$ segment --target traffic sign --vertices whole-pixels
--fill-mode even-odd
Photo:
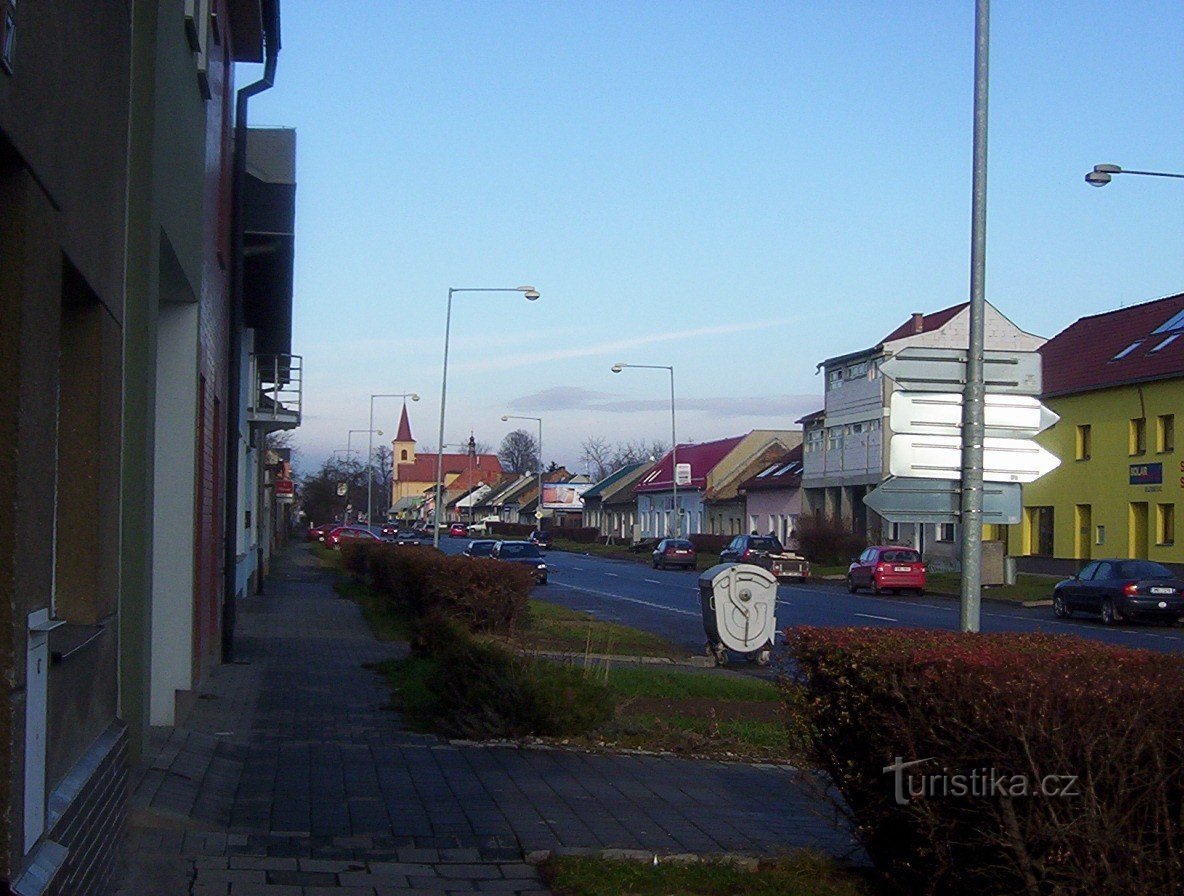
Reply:
[[[962,480],[962,442],[960,435],[893,434],[889,449],[889,472],[894,476]],[[1059,466],[1060,460],[1032,440],[1007,438],[983,438],[983,480],[993,482],[1032,482]]]
[[[678,485],[690,485],[692,478],[692,472],[690,463],[678,463],[675,467],[675,483]]]
[[[950,480],[901,477],[890,477],[864,497],[864,504],[890,523],[956,523],[960,520],[962,491],[960,483]],[[1009,525],[1021,522],[1022,505],[1021,486],[1017,483],[985,482],[983,486],[982,524]]]
[[[912,392],[895,391],[891,394],[889,426],[894,432],[957,436],[961,433],[963,396],[958,393]],[[985,437],[1022,439],[1031,437],[1053,425],[1060,418],[1033,396],[994,393],[985,395],[984,412]]]
[[[901,389],[913,391],[938,392],[952,392],[966,384],[966,349],[950,348],[908,347],[881,363],[880,369],[882,374],[894,380]],[[983,364],[984,384],[986,392],[1028,395],[1039,395],[1042,389],[1041,356],[1035,352],[1007,351],[985,351]]]
[[[337,495],[343,497],[347,494],[348,487],[346,483],[342,482],[337,485],[336,490]]]

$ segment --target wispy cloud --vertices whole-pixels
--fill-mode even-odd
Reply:
[[[579,387],[553,387],[513,399],[508,404],[511,409],[522,411],[588,411],[608,413],[623,413],[665,411],[671,406],[666,399],[626,399],[617,394],[584,389]],[[675,406],[679,412],[700,412],[717,417],[736,418],[762,418],[795,419],[817,409],[822,399],[818,395],[789,394],[766,396],[736,396],[678,399]]]
[[[515,354],[489,357],[456,365],[456,369],[473,372],[511,369],[546,362],[573,358],[600,356],[652,344],[757,330],[765,330],[793,324],[796,318],[786,318],[775,320],[764,320],[726,325],[713,325],[671,332],[655,332],[630,338],[585,345],[539,350],[535,349]]]

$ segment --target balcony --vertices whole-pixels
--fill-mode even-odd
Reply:
[[[265,432],[298,428],[301,422],[302,392],[302,357],[295,355],[253,355],[251,357],[251,387],[247,410],[247,422]]]

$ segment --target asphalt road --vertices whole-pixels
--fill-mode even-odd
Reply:
[[[658,634],[687,647],[689,654],[702,655],[705,639],[698,594],[697,571],[653,570],[650,565],[553,550],[546,552],[550,584],[535,588],[535,597]],[[877,597],[864,593],[850,595],[842,583],[783,584],[779,587],[776,614],[778,630],[794,625],[900,627],[957,630],[959,619],[958,599],[928,595],[922,599],[902,596]],[[984,600],[981,627],[984,632],[1039,632],[1073,634],[1117,645],[1167,652],[1184,652],[1184,629],[1132,624],[1104,627],[1097,618],[1080,616],[1065,620],[1055,619],[1049,606],[1030,609]],[[459,553],[468,540],[443,537],[440,546],[449,553]]]

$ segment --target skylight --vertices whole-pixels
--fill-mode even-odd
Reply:
[[[1152,353],[1157,352],[1165,348],[1179,337],[1182,333],[1176,332],[1170,335],[1149,351]]]
[[[1142,344],[1143,340],[1137,340],[1115,355],[1112,360],[1118,360],[1125,357],[1136,349]]]
[[[772,474],[778,465],[775,463],[764,470],[758,474],[758,479]]]
[[[1177,331],[1184,331],[1184,310],[1181,310],[1153,331],[1156,334]]]

